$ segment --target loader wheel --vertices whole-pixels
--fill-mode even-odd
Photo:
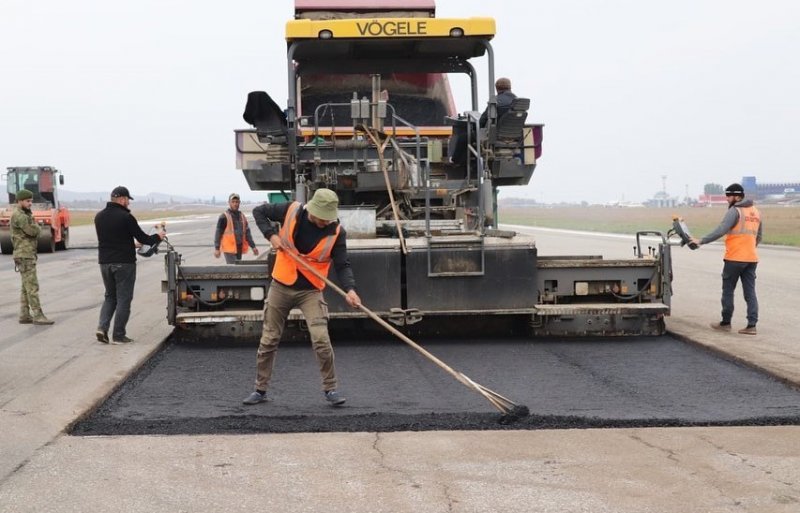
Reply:
[[[13,254],[13,247],[10,236],[7,237],[3,235],[4,236],[0,236],[0,252],[3,254]]]
[[[51,253],[55,252],[56,245],[54,235],[52,230],[42,230],[39,236],[37,243],[37,253]]]
[[[60,242],[56,243],[56,249],[60,251],[66,250],[68,249],[69,239],[69,230],[67,229],[63,229],[62,234],[62,239]]]

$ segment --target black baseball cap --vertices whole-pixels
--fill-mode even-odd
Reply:
[[[112,198],[126,197],[131,200],[135,199],[130,195],[129,191],[126,187],[122,186],[117,186],[112,190],[111,195]]]
[[[725,196],[744,196],[745,192],[743,186],[737,183],[730,184],[725,190]]]

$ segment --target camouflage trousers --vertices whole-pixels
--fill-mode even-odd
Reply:
[[[22,258],[15,258],[15,264],[16,268],[20,274],[21,278],[20,311],[20,319],[26,319],[41,313],[41,306],[39,298],[39,287],[36,266],[36,259]]]

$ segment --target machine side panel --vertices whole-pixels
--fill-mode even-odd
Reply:
[[[401,261],[399,248],[393,249],[378,249],[367,247],[349,247],[348,252],[356,283],[356,289],[364,304],[377,313],[387,312],[392,308],[401,308]],[[330,288],[325,288],[324,296],[331,314],[358,312],[346,304],[342,297]],[[331,269],[329,276],[333,282],[339,285],[335,270]]]
[[[482,312],[486,313],[532,309],[537,301],[536,287],[537,251],[533,245],[494,245],[486,244],[484,254],[483,275],[467,275],[429,276],[428,252],[426,247],[413,247],[407,257],[407,283],[408,307],[418,309],[423,312]],[[479,269],[480,249],[473,247],[432,247],[431,267],[434,272],[450,270],[456,274],[460,270],[467,272]]]

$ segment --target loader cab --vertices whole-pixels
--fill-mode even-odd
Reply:
[[[9,167],[6,174],[7,188],[9,203],[13,204],[16,200],[16,195],[19,190],[26,189],[33,193],[33,204],[45,204],[51,207],[57,207],[58,203],[57,190],[57,185],[63,185],[64,181],[64,177],[60,174],[58,170],[50,166],[43,166],[41,167]]]
[[[12,206],[16,201],[16,196],[21,189],[30,190],[33,195],[33,202],[32,211],[34,219],[45,228],[40,233],[37,243],[37,249],[38,253],[53,252],[57,249],[62,250],[68,247],[70,216],[69,210],[66,205],[60,203],[58,195],[58,186],[64,184],[63,175],[55,168],[51,166],[29,166],[27,167],[9,167],[3,177],[6,181],[9,202]],[[10,215],[7,217],[0,212],[0,250],[5,254],[13,251],[10,232],[7,228]]]

